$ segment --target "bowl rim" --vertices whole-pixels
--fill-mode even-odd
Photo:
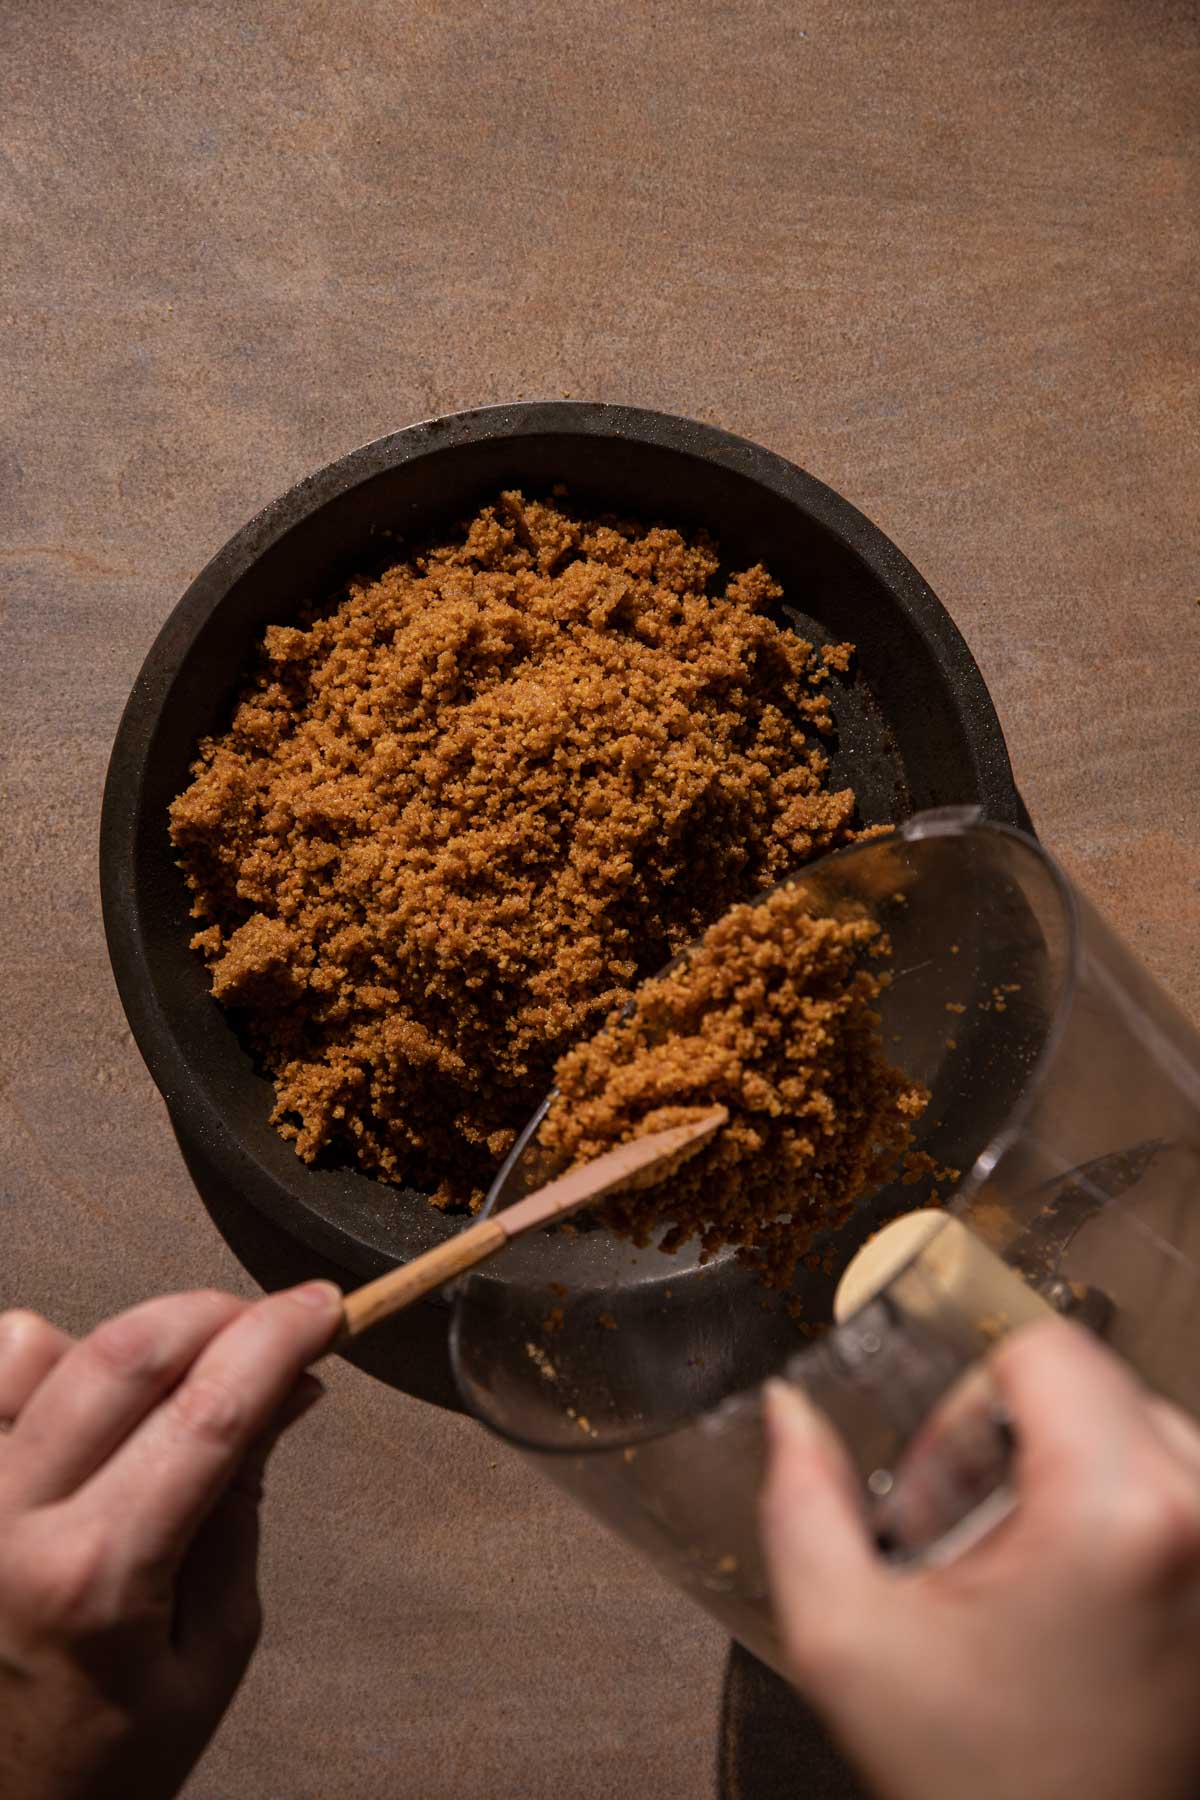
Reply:
[[[501,403],[424,419],[360,445],[299,480],[236,531],[197,574],[164,621],[144,658],[117,727],[104,787],[99,836],[99,873],[103,923],[116,985],[133,1037],[177,1129],[194,1133],[221,1173],[264,1215],[315,1251],[364,1276],[395,1262],[356,1230],[353,1221],[337,1222],[279,1185],[195,1078],[191,1061],[160,996],[147,952],[136,857],[143,772],[155,733],[189,653],[215,608],[264,553],[305,520],[345,493],[395,468],[453,448],[493,440],[562,436],[632,440],[717,465],[751,480],[802,512],[860,561],[898,604],[957,700],[983,814],[999,824],[1018,825],[1024,817],[997,711],[966,641],[933,591],[899,549],[852,503],[781,455],[719,427],[694,419],[623,404],[574,400],[533,400]],[[460,1222],[447,1214],[447,1237]]]

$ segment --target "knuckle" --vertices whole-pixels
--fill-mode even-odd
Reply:
[[[89,1629],[104,1622],[105,1560],[102,1543],[92,1535],[75,1532],[31,1549],[18,1578],[24,1606],[34,1624],[44,1629],[73,1633]]]
[[[1180,1471],[1169,1470],[1128,1485],[1114,1511],[1111,1528],[1114,1552],[1123,1571],[1133,1579],[1153,1580],[1176,1573],[1183,1567],[1200,1562],[1200,1489]]]
[[[94,1330],[85,1341],[87,1351],[106,1373],[125,1379],[148,1379],[161,1373],[165,1363],[165,1353],[162,1341],[149,1319],[135,1311],[107,1320]]]
[[[248,1303],[239,1300],[233,1295],[214,1287],[196,1290],[193,1297],[197,1302],[211,1310],[229,1311],[234,1306],[243,1306]]]
[[[177,1391],[170,1404],[176,1422],[186,1435],[221,1447],[228,1447],[239,1439],[245,1419],[245,1408],[239,1396],[225,1383],[210,1377],[198,1377],[186,1381]]]

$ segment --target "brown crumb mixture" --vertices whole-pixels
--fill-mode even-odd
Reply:
[[[695,1235],[707,1255],[731,1244],[775,1286],[786,1286],[817,1231],[842,1223],[859,1197],[879,1185],[911,1143],[911,1126],[929,1095],[886,1061],[875,1004],[887,977],[864,964],[889,955],[890,947],[874,921],[813,916],[806,893],[792,885],[756,903],[738,905],[710,929],[678,968],[640,987],[628,1012],[562,1058],[555,1073],[559,1093],[539,1136],[549,1152],[570,1162],[589,1159],[617,1143],[685,1120],[716,1102],[729,1108],[731,1122],[663,1185],[608,1200],[603,1215],[615,1230],[642,1245],[659,1237],[668,1251]]]
[[[437,1205],[477,1200],[567,1047],[595,1030],[623,995],[741,896],[768,887],[794,865],[852,837],[853,792],[829,792],[817,735],[829,728],[828,668],[845,669],[851,646],[815,649],[767,615],[780,590],[760,565],[717,585],[718,550],[707,537],[615,518],[592,519],[506,493],[458,538],[356,585],[329,610],[266,630],[261,663],[223,735],[203,741],[190,786],[171,806],[171,832],[191,887],[213,994],[231,1009],[276,1083],[275,1123],[308,1162],[326,1154],[431,1191]]]
[[[932,1181],[952,1184],[960,1179],[961,1171],[955,1167],[939,1165],[934,1157],[925,1151],[911,1150],[904,1155],[902,1181],[904,1186],[913,1186],[927,1179]]]

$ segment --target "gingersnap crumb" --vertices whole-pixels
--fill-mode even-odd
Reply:
[[[925,1179],[946,1183],[955,1183],[960,1179],[961,1170],[947,1165],[940,1165],[932,1155],[922,1150],[908,1150],[902,1158],[902,1183],[906,1186],[913,1186]]]
[[[195,949],[275,1083],[274,1123],[306,1162],[329,1157],[429,1191],[438,1206],[477,1201],[568,1046],[593,1032],[627,992],[739,898],[764,890],[804,860],[854,838],[852,790],[829,791],[820,735],[832,728],[828,671],[846,668],[852,646],[814,647],[769,617],[782,591],[760,565],[718,583],[718,547],[708,538],[504,494],[457,537],[350,588],[330,605],[264,631],[260,661],[225,732],[202,742],[189,787],[171,805],[171,834],[194,896]]]
[[[608,1312],[603,1312],[598,1315],[597,1322],[599,1326],[607,1330],[614,1331],[618,1329],[618,1322],[614,1316]]]
[[[887,975],[865,965],[885,959],[891,948],[874,920],[816,916],[805,890],[792,884],[755,903],[737,905],[712,927],[677,967],[639,987],[627,1011],[561,1059],[555,1072],[556,1093],[539,1140],[562,1163],[580,1162],[641,1134],[685,1122],[716,1102],[729,1108],[729,1123],[662,1185],[606,1200],[602,1215],[611,1228],[642,1246],[658,1239],[668,1252],[695,1235],[706,1256],[730,1245],[773,1286],[785,1287],[802,1256],[821,1266],[811,1242],[819,1231],[841,1224],[859,1198],[879,1184],[911,1144],[911,1125],[927,1104],[928,1093],[886,1061],[875,1004]]]
[[[545,1378],[554,1381],[557,1377],[557,1371],[553,1363],[542,1348],[531,1341],[527,1341],[525,1347],[527,1355]]]

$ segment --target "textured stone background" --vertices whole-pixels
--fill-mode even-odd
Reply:
[[[198,1206],[156,1095],[126,1032],[102,945],[95,872],[95,831],[108,746],[140,658],[183,585],[234,528],[308,469],[411,418],[523,394],[621,399],[712,419],[794,458],[853,499],[909,553],[964,629],[994,692],[1024,793],[1045,837],[1194,1016],[1200,1014],[1200,620],[1197,257],[1200,35],[1193,6],[1165,0],[931,0],[919,6],[810,0],[565,0],[256,0],[7,0],[0,16],[0,228],[5,400],[0,411],[0,694],[4,771],[0,914],[3,1237],[0,1302],[22,1298],[76,1329],[151,1291],[198,1282],[248,1285]],[[724,1644],[717,1630],[475,1428],[337,1367],[331,1397],[279,1455],[268,1514],[269,1635],[254,1673],[190,1793],[194,1800],[322,1800],[328,1795],[696,1797],[712,1790]]]

